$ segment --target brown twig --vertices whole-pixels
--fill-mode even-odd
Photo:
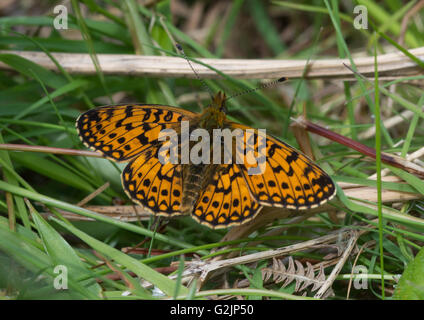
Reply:
[[[301,116],[296,119],[295,120],[297,124],[301,126],[306,130],[312,132],[355,150],[366,156],[367,156],[375,160],[376,158],[376,151],[372,148],[365,145],[357,141],[351,139],[329,130],[309,121],[302,116]],[[417,165],[400,157],[381,152],[381,161],[386,164],[399,168],[416,175],[424,178],[424,169]]]
[[[90,201],[105,190],[111,185],[109,184],[111,183],[107,182],[106,183],[94,191],[86,197],[79,202],[78,202],[77,206],[79,206],[81,207],[88,203]]]
[[[103,156],[99,153],[91,151],[83,150],[71,149],[63,148],[59,148],[43,146],[38,146],[18,144],[0,144],[0,150],[20,151],[29,152],[34,152],[54,154],[58,154],[76,156],[84,156],[102,158]]]

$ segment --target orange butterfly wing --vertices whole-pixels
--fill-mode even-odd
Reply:
[[[107,158],[117,161],[127,161],[148,149],[161,143],[158,139],[160,131],[178,125],[184,120],[189,120],[197,115],[194,113],[180,108],[158,105],[144,105],[131,104],[127,105],[108,106],[92,109],[82,114],[77,120],[76,125],[80,138],[86,146],[100,152]]]
[[[120,106],[108,106],[90,110],[80,116],[76,124],[81,139],[87,146],[102,153],[108,158],[118,161],[131,161],[123,171],[122,182],[124,189],[130,198],[153,213],[167,216],[181,214],[182,191],[182,165],[168,163],[163,164],[159,161],[158,152],[163,142],[157,140],[161,130],[179,126],[181,121],[194,119],[197,114],[179,108],[155,105],[122,105]],[[265,148],[261,158],[265,166],[264,172],[258,175],[249,175],[249,169],[256,167],[245,161],[237,164],[235,155],[232,164],[223,164],[215,174],[209,186],[201,192],[192,214],[195,219],[201,223],[213,228],[222,228],[234,225],[239,225],[254,218],[264,205],[297,209],[306,209],[315,207],[331,199],[335,194],[335,187],[330,177],[308,158],[283,142],[267,135]],[[248,135],[245,130],[253,128],[231,122],[225,122],[229,128],[243,130],[244,142],[236,147],[236,153],[244,155],[244,151],[259,157],[258,150],[259,139],[257,133]]]
[[[141,154],[130,162],[124,169],[121,176],[124,189],[128,196],[130,198],[153,214],[169,216],[172,215],[180,215],[183,191],[182,188],[182,166],[178,164],[172,164],[170,161],[163,164],[159,161],[158,154],[159,148],[151,148]]]
[[[265,171],[261,174],[253,175],[249,175],[248,169],[258,166],[256,164],[250,165],[244,156],[244,162],[238,165],[254,198],[262,205],[288,208],[300,210],[314,208],[332,199],[336,193],[335,185],[329,176],[310,159],[289,145],[271,136],[266,135],[266,144],[263,154],[258,154],[258,144],[262,141],[258,136],[257,131],[252,135],[247,134],[245,130],[253,128],[232,122],[228,125],[233,129],[242,129],[244,133],[244,140],[241,146],[237,146],[238,153],[253,146],[255,151],[254,154],[257,159],[260,155],[265,164]]]
[[[161,146],[164,142],[158,140],[159,134],[161,130],[180,125],[180,121],[192,119],[196,114],[186,110],[169,106],[153,105],[121,105],[119,106],[107,106],[89,110],[78,118],[76,125],[80,137],[84,144],[93,149],[100,152],[106,157],[116,161],[131,161],[124,169],[121,176],[122,184],[127,195],[135,202],[154,214],[165,215],[179,215],[182,199],[182,166],[169,163],[163,164],[159,161],[158,154]]]
[[[239,225],[253,219],[259,212],[262,208],[250,195],[248,187],[238,166],[233,164],[224,164],[221,169],[215,173],[213,180],[201,194],[193,209],[192,217],[200,223],[216,229],[221,228],[226,228],[233,225]]]

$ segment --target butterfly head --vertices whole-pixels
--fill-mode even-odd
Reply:
[[[219,91],[213,98],[211,104],[205,109],[201,115],[201,126],[206,129],[213,128],[218,128],[223,127],[223,124],[226,118],[226,114],[227,110],[225,105],[226,97],[225,93]]]
[[[215,96],[213,99],[211,106],[216,109],[220,111],[220,112],[227,113],[226,104],[225,106],[226,97],[225,93],[221,91],[219,91]]]

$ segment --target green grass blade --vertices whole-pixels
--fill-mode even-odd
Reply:
[[[16,261],[27,269],[31,271],[35,274],[42,274],[48,277],[48,282],[52,282],[49,286],[50,295],[55,294],[55,292],[60,293],[60,291],[54,289],[53,283],[54,279],[58,274],[54,273],[54,266],[47,254],[46,254],[36,247],[32,245],[21,236],[6,229],[0,223],[0,237],[3,241],[0,241],[0,250],[6,253]],[[98,296],[87,290],[77,282],[73,280],[72,276],[68,274],[69,277],[68,282],[68,287],[73,290],[69,292],[69,297],[76,299],[90,299],[97,300]]]
[[[61,201],[49,197],[44,195],[21,188],[11,185],[3,181],[0,181],[0,190],[4,190],[23,197],[26,197],[35,201],[38,201],[50,206],[68,211],[88,217],[100,221],[105,222],[120,228],[149,237],[155,237],[155,239],[173,245],[184,248],[190,248],[193,246],[183,241],[159,234],[154,235],[154,232],[129,223],[107,217],[107,216],[93,212],[89,210]]]
[[[392,299],[399,300],[424,300],[424,248],[421,248],[413,261],[409,263],[397,285]]]
[[[383,229],[382,202],[382,197],[381,164],[381,116],[380,105],[379,86],[378,71],[377,52],[377,48],[375,45],[374,56],[374,66],[375,74],[374,72],[375,104],[375,138],[376,160],[377,186],[377,205],[379,224],[379,238],[380,258],[381,278],[381,282],[382,300],[386,299],[385,298],[384,270],[384,261],[383,238]]]
[[[68,270],[68,274],[71,274],[74,279],[91,274],[85,267],[76,253],[73,249],[54,228],[50,226],[32,206],[29,201],[27,201],[31,214],[44,245],[46,251],[55,265],[64,265]],[[88,281],[90,282],[80,285],[86,286],[94,295],[101,296],[101,287],[94,281]]]
[[[176,289],[176,283],[160,273],[131,257],[114,248],[109,246],[98,240],[79,230],[71,225],[66,224],[58,219],[51,218],[57,223],[78,237],[89,245],[95,250],[103,254],[132,271],[141,278],[146,279],[157,287],[162,291],[169,296],[172,296]],[[188,289],[182,286],[180,286],[178,290],[184,294],[188,294]]]

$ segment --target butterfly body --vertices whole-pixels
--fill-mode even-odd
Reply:
[[[221,149],[215,150],[211,140],[208,147],[209,149],[209,159],[208,163],[201,163],[197,164],[191,163],[183,165],[183,172],[182,176],[183,184],[183,195],[181,209],[182,214],[191,214],[196,203],[199,199],[201,191],[205,189],[212,181],[214,176],[221,167],[213,162],[213,156],[214,152],[222,152]],[[189,132],[192,132],[197,129],[203,129],[208,132],[209,138],[214,136],[213,130],[223,128],[226,120],[225,107],[225,100],[226,98],[224,93],[219,92],[214,98],[211,104],[200,114],[190,122]],[[181,141],[181,144],[189,143],[189,149],[191,151],[196,142],[189,139],[186,141]]]
[[[191,214],[195,205],[199,198],[201,191],[205,189],[209,185],[212,180],[214,175],[219,168],[217,165],[211,164],[190,164],[188,165],[183,165],[183,195],[182,199],[181,212],[184,214]]]
[[[219,92],[213,99],[211,104],[200,115],[180,108],[157,105],[132,105],[108,106],[90,110],[80,116],[76,124],[81,139],[88,147],[103,153],[105,157],[118,161],[130,161],[122,173],[122,184],[128,196],[135,202],[154,214],[170,217],[189,214],[199,222],[213,228],[223,228],[244,223],[254,218],[260,211],[263,206],[272,206],[299,210],[313,208],[331,199],[335,194],[335,187],[330,177],[308,158],[290,146],[270,136],[266,136],[266,144],[262,159],[266,164],[264,172],[250,176],[249,169],[255,166],[247,162],[237,163],[236,156],[248,151],[258,156],[259,133],[247,134],[252,128],[226,120],[225,110],[225,95]],[[182,151],[187,147],[190,152],[200,142],[190,138],[197,129],[204,129],[211,138],[206,143],[209,152],[206,157],[207,161],[193,161],[190,153],[189,161],[183,161]],[[161,132],[167,129],[174,130],[178,139],[178,159],[176,163],[162,162],[160,157],[164,143],[158,139]],[[230,146],[214,142],[217,129],[239,130],[243,139],[241,144],[236,144],[235,135],[232,139]],[[226,151],[231,153],[230,161],[214,162],[214,155],[224,161]],[[188,122],[188,135],[184,133],[183,122]]]

